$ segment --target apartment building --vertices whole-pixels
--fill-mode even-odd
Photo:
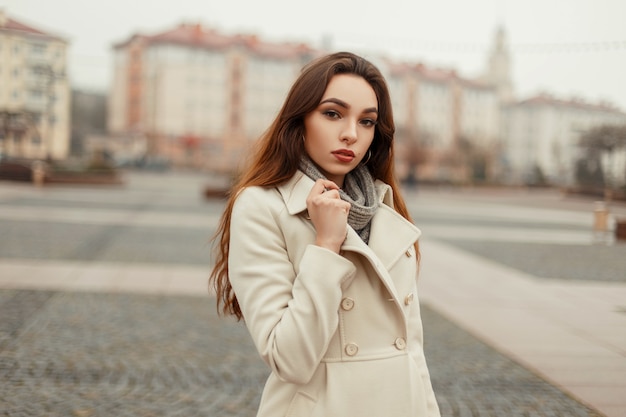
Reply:
[[[151,35],[136,34],[113,47],[115,58],[113,83],[109,95],[109,132],[124,140],[143,139],[149,156],[167,160],[174,164],[230,173],[242,162],[242,155],[267,128],[279,109],[291,84],[304,64],[321,53],[306,45],[265,42],[252,35],[227,35],[198,24],[181,24],[169,30]],[[473,79],[459,74],[453,69],[436,68],[419,63],[397,62],[376,54],[368,54],[368,58],[378,66],[386,77],[390,89],[396,127],[397,170],[399,178],[438,182],[503,181],[518,184],[527,182],[538,166],[549,181],[559,184],[573,181],[573,167],[578,156],[577,144],[580,133],[595,126],[622,122],[625,114],[609,106],[562,100],[541,96],[516,102],[511,74],[512,66],[504,29],[499,27],[495,32],[483,75]]]
[[[423,181],[440,181],[463,182],[474,176],[470,154],[477,156],[482,153],[492,153],[499,141],[499,109],[500,103],[497,90],[493,85],[459,76],[454,70],[441,69],[428,67],[422,64],[413,65],[404,63],[396,64],[391,63],[386,71],[392,98],[397,131],[399,173],[401,177],[418,178]],[[481,169],[490,170],[483,175],[492,175],[493,166]],[[492,161],[484,160],[482,164],[488,164]]]
[[[70,139],[70,107],[71,95],[66,71],[68,42],[61,37],[34,27],[9,17],[5,11],[0,10],[0,156],[39,159],[63,159],[68,156]]]
[[[152,35],[133,35],[127,40],[114,46],[115,61],[113,82],[109,103],[109,131],[119,136],[145,135],[148,145],[148,154],[165,158],[173,164],[226,172],[230,171],[240,163],[242,154],[264,131],[277,113],[293,81],[304,64],[314,57],[314,51],[306,45],[285,43],[266,43],[254,36],[242,35],[226,35],[198,24],[181,24],[173,29]]]
[[[595,127],[605,125],[626,125],[626,114],[618,109],[606,103],[590,103],[580,99],[565,100],[545,93],[503,107],[503,145],[507,176],[512,183],[525,183],[537,181],[536,176],[539,172],[550,184],[571,185],[575,182],[575,165],[577,160],[583,156],[583,150],[579,146],[581,135]],[[618,160],[608,162],[612,165],[605,168],[609,171],[619,171]]]

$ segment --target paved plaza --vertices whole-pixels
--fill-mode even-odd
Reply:
[[[210,270],[209,243],[224,202],[203,199],[201,190],[210,179],[199,174],[161,174],[127,173],[125,185],[110,187],[45,187],[39,190],[27,184],[0,182],[0,402],[0,416],[254,416],[268,368],[260,361],[243,324],[215,315],[215,300],[207,292],[206,278]],[[592,202],[582,199],[566,199],[547,191],[498,192],[469,190],[422,189],[408,192],[410,209],[423,232],[420,286],[427,358],[443,416],[626,416],[626,245],[591,231]],[[626,216],[626,206],[611,206],[614,216]]]

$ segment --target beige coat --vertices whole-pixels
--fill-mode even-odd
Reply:
[[[392,209],[391,187],[377,181],[381,204],[372,221],[369,247],[350,226],[340,255],[314,245],[315,228],[307,216],[305,200],[315,182],[299,171],[288,183],[276,188],[251,187],[242,191],[236,201],[232,215],[229,266],[230,280],[241,307],[247,326],[258,351],[272,371],[264,390],[258,414],[262,417],[292,416],[297,417],[437,417],[439,413],[423,352],[423,338],[416,283],[417,268],[413,244],[421,232]]]

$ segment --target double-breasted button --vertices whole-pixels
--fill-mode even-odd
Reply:
[[[404,350],[406,347],[406,341],[404,338],[400,337],[398,337],[394,342],[394,346],[399,350]]]
[[[354,305],[355,304],[353,299],[348,297],[345,297],[341,302],[341,308],[346,311],[349,311],[353,309]]]
[[[410,257],[409,258],[413,255],[412,254],[410,249],[405,252],[406,257]]]
[[[409,305],[413,302],[414,298],[414,294],[412,293],[410,293],[405,297],[404,301],[405,305]]]
[[[350,343],[345,346],[345,351],[348,356],[353,356],[357,354],[358,352],[358,345],[357,345],[353,343]]]

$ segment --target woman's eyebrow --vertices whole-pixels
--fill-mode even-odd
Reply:
[[[374,113],[378,114],[378,109],[375,107],[370,107],[372,108],[367,108],[363,110],[363,113]]]
[[[326,103],[333,103],[338,105],[344,108],[349,109],[351,106],[347,103],[344,101],[337,98],[335,98],[331,97],[321,101],[320,104],[320,105]]]
[[[344,101],[337,98],[332,97],[321,101],[319,105],[326,103],[333,103],[338,105],[346,109],[350,109],[350,105]],[[376,107],[371,107],[363,110],[363,113],[378,113],[378,111]]]

